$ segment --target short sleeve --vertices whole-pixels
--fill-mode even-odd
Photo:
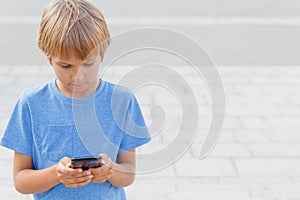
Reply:
[[[127,111],[125,117],[124,129],[123,132],[122,139],[119,152],[125,152],[135,148],[144,144],[150,141],[151,139],[146,125],[145,124],[144,118],[137,100],[134,95],[131,95]]]
[[[2,139],[0,145],[20,153],[25,154],[31,156],[32,154],[32,134],[30,113],[27,101],[26,100],[25,95],[23,95],[18,101],[14,109],[5,131]]]

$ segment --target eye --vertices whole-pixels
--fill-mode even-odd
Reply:
[[[95,63],[93,62],[91,63],[84,63],[83,66],[89,67],[93,65]]]
[[[72,65],[59,65],[63,68],[68,68]]]

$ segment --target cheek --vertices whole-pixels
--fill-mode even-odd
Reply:
[[[65,70],[57,69],[59,68],[54,68],[54,72],[57,78],[61,80],[62,81],[66,79],[67,79],[68,75],[68,74]]]
[[[94,68],[92,69],[88,72],[88,76],[91,78],[97,78],[98,77],[99,67],[98,68]]]

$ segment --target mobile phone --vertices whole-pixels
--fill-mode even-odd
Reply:
[[[71,168],[78,169],[76,168],[81,168],[83,170],[87,170],[91,168],[97,168],[102,166],[102,158],[100,157],[84,157],[80,158],[72,158],[71,161]]]

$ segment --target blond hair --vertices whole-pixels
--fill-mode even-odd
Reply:
[[[95,49],[99,48],[101,57],[103,58],[106,49],[110,42],[110,35],[106,23],[102,14],[93,4],[85,0],[57,0],[50,3],[45,9],[41,19],[38,42],[38,46],[45,54],[48,58],[55,57],[66,58],[75,57],[81,60],[83,60]]]

